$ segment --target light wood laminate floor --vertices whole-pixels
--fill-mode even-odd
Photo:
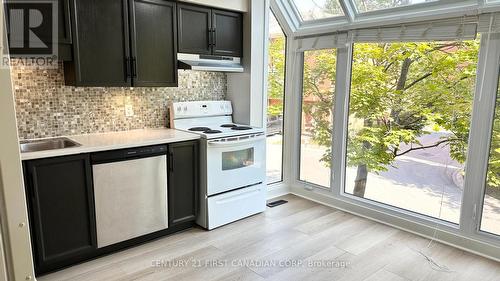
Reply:
[[[42,281],[55,280],[83,281],[88,280],[176,280],[204,280],[274,280],[365,280],[369,281],[412,280],[482,280],[500,280],[500,263],[493,261],[435,242],[428,246],[430,240],[291,195],[282,197],[290,202],[274,208],[268,208],[266,212],[228,225],[209,232],[196,228],[88,262],[48,275],[37,278]],[[427,255],[435,264],[428,260]]]

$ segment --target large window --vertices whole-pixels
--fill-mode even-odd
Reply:
[[[270,184],[282,181],[283,153],[283,117],[284,95],[285,73],[285,60],[286,38],[280,26],[273,13],[271,11],[269,23],[269,54],[268,77],[268,92],[267,127],[267,183]]]
[[[491,141],[487,175],[486,190],[484,198],[483,209],[481,223],[481,230],[484,231],[495,234],[500,235],[500,94],[497,94],[495,113],[495,117],[494,121]]]
[[[455,223],[459,222],[464,180],[464,168],[466,159],[479,45],[479,40],[453,42],[383,43],[360,43],[354,45],[349,113],[346,178],[345,192],[358,196]]]
[[[300,147],[300,180],[308,182],[325,187],[330,187],[331,169],[331,160],[333,105],[335,89],[336,61],[336,49],[327,49],[323,50],[304,51],[302,103]]]

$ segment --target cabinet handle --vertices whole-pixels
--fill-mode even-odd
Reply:
[[[170,152],[169,155],[168,163],[169,167],[168,166],[169,171],[171,171],[172,173],[173,169],[173,152]]]
[[[130,62],[130,58],[128,57],[125,58],[126,74],[126,78],[132,77],[131,76],[131,71],[130,66],[131,68]]]
[[[137,78],[137,68],[136,59],[134,56],[132,59],[132,76],[133,78]]]
[[[212,34],[213,38],[213,46],[216,46],[217,44],[216,30],[214,27],[212,30],[213,36]]]
[[[212,42],[213,41],[212,36],[212,29],[209,28],[208,31],[208,46],[211,47],[213,45]]]

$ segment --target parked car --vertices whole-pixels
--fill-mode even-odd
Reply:
[[[283,115],[271,116],[268,115],[267,120],[267,136],[272,136],[278,134],[282,134],[283,128]]]

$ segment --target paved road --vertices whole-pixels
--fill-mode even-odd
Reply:
[[[414,151],[399,157],[394,163],[394,167],[389,167],[388,171],[369,174],[365,197],[374,200],[434,217],[438,217],[455,223],[459,221],[462,193],[461,172],[464,166],[449,157],[449,149],[446,145],[440,147]],[[302,158],[302,169],[301,178],[320,185],[329,186],[329,177],[330,170],[319,161],[324,152],[324,148],[311,144],[304,144]],[[483,220],[483,228],[491,232],[500,233],[500,200],[487,196],[486,201],[485,214]],[[277,162],[280,158],[279,142],[274,135],[273,140],[268,143],[268,168],[273,169],[275,175],[279,174],[276,168],[280,166]],[[357,167],[348,167],[346,171],[346,192],[352,192]],[[433,144],[446,134],[443,133],[433,133],[423,137],[419,140],[425,145]]]

